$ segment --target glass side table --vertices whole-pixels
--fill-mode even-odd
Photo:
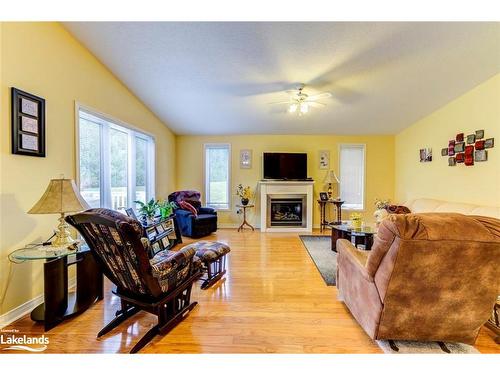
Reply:
[[[94,303],[103,298],[103,276],[86,243],[69,248],[55,248],[48,246],[32,245],[16,250],[9,255],[9,260],[15,264],[27,261],[45,260],[44,265],[44,302],[31,312],[31,320],[44,323],[45,331],[50,330],[62,321],[83,312]],[[68,267],[76,264],[76,288],[74,292],[68,292]]]

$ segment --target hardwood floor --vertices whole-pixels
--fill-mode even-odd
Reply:
[[[228,272],[225,278],[208,290],[201,290],[198,283],[193,288],[192,299],[200,303],[184,321],[166,336],[158,336],[140,353],[381,353],[380,349],[363,331],[342,303],[336,300],[336,287],[327,287],[297,235],[293,234],[263,234],[256,231],[239,233],[234,230],[219,230],[211,239],[228,243],[232,250],[228,258]],[[141,312],[98,340],[95,334],[113,317],[120,301],[109,292],[111,286],[109,281],[106,285],[105,298],[81,315],[60,324],[45,335],[51,340],[46,353],[110,353],[127,352],[154,323],[154,316]],[[482,328],[475,347],[482,353],[500,353],[500,346],[493,341],[493,335],[489,330]],[[43,334],[43,326],[34,322],[27,316],[4,329],[16,329],[21,334]]]

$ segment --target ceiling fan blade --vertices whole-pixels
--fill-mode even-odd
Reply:
[[[308,97],[308,100],[314,100],[330,98],[332,95],[332,94],[328,92],[323,92],[325,93],[321,93],[314,95],[312,95]]]
[[[312,101],[306,101],[303,103],[307,103],[309,106],[317,108],[322,108],[326,106],[326,104],[318,102]]]
[[[291,101],[283,101],[281,102],[272,102],[267,104],[270,105],[280,105],[289,104],[293,104],[293,102]]]

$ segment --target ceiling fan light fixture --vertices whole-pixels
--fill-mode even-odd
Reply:
[[[303,115],[304,114],[308,113],[309,109],[309,108],[308,104],[304,103],[301,103],[300,107],[300,111]]]
[[[293,113],[297,112],[298,106],[296,103],[293,103],[289,105],[288,111],[289,113]]]

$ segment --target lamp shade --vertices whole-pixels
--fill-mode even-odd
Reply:
[[[69,179],[52,179],[43,195],[39,200],[28,212],[31,214],[53,214],[82,211],[90,207],[89,206],[80,194],[73,180]]]
[[[323,182],[326,184],[329,184],[340,183],[340,182],[335,173],[333,170],[329,170],[326,175]]]

